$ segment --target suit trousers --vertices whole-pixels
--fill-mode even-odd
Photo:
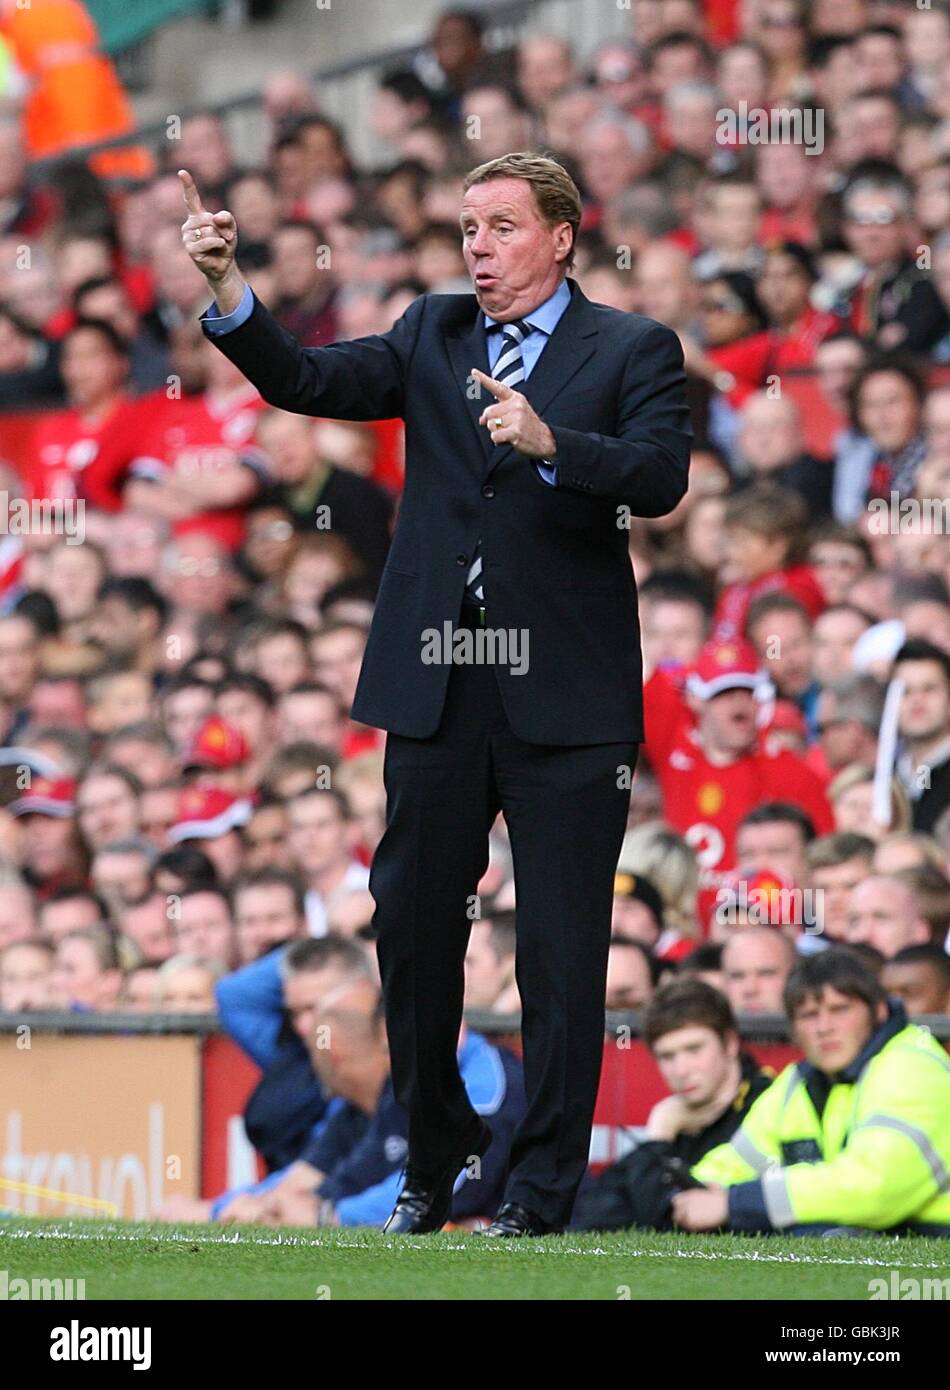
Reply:
[[[473,1143],[481,1127],[459,1076],[457,1049],[463,1008],[464,963],[479,882],[488,864],[488,835],[500,809],[507,824],[512,851],[516,901],[516,976],[522,1003],[522,1039],[527,1110],[512,1142],[505,1200],[521,1203],[550,1225],[565,1225],[586,1167],[604,1044],[604,1001],[615,870],[626,825],[630,782],[638,751],[637,742],[567,746],[533,745],[518,738],[508,725],[494,665],[458,664],[450,672],[444,710],[437,733],[422,740],[388,733],[385,754],[387,825],[373,860],[370,880],[395,1094],[409,1114],[409,1166],[414,1177],[434,1174]]]

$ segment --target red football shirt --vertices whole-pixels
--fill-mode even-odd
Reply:
[[[131,471],[133,477],[157,479],[167,476],[193,477],[239,459],[250,466],[263,484],[270,480],[264,453],[252,443],[259,417],[265,403],[251,384],[222,398],[207,393],[170,400],[162,390],[143,398],[151,403],[150,428],[143,440]],[[197,530],[211,532],[232,550],[241,544],[244,534],[244,506],[237,506],[204,512],[172,524],[174,534]]]
[[[92,421],[75,408],[54,412],[38,420],[33,442],[33,462],[27,480],[31,499],[69,500],[82,499],[92,506],[114,512],[122,508],[122,488],[128,477],[133,460],[139,452],[148,421],[148,411],[144,401],[123,395],[104,416]]]
[[[744,635],[749,609],[753,602],[764,595],[780,592],[789,594],[801,603],[813,620],[823,612],[826,605],[825,595],[811,567],[802,565],[768,573],[751,582],[737,582],[727,586],[722,592],[717,604],[711,637],[717,640],[730,640]]]
[[[799,756],[786,749],[770,750],[761,743],[752,752],[723,767],[707,759],[697,725],[670,675],[659,669],[645,685],[646,752],[662,791],[664,820],[688,842],[696,854],[700,872],[699,913],[704,928],[722,877],[736,866],[735,838],[741,821],[755,806],[770,800],[787,801],[802,807],[820,835],[832,832],[835,821],[820,780]]]

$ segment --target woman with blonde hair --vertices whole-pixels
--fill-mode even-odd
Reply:
[[[679,943],[695,939],[699,935],[696,908],[698,885],[698,867],[694,852],[683,838],[661,821],[652,821],[627,832],[623,841],[618,863],[618,872],[642,875],[651,881],[663,900],[666,929],[657,944],[654,954],[668,958],[677,958],[683,952],[676,949]]]

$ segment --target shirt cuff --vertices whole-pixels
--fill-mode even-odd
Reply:
[[[557,466],[549,461],[537,461],[535,466],[541,478],[548,484],[552,486],[558,486],[557,470]]]
[[[225,315],[221,314],[216,303],[212,302],[206,311],[204,318],[209,333],[213,336],[222,336],[239,328],[250,316],[253,311],[254,303],[253,293],[250,286],[246,285],[241,301],[233,311]]]

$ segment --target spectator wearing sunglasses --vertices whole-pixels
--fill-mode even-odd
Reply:
[[[950,317],[925,269],[920,268],[911,250],[911,193],[906,181],[896,167],[882,160],[866,160],[856,167],[844,194],[844,240],[860,264],[860,276],[839,310],[855,332],[875,339],[879,347],[886,350],[902,347],[909,351],[927,353],[950,331]]]

